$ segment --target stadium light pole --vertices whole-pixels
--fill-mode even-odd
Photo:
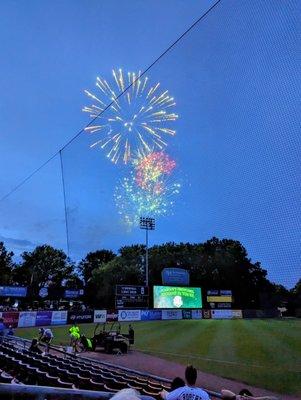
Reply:
[[[146,232],[146,243],[145,264],[145,269],[146,277],[145,281],[146,283],[146,287],[150,286],[149,285],[149,279],[148,260],[148,231],[150,230],[154,230],[155,228],[155,220],[154,218],[144,217],[140,217],[140,229],[144,229]]]

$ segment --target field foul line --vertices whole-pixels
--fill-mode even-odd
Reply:
[[[232,361],[214,359],[200,356],[187,354],[185,355],[177,353],[166,352],[158,351],[147,350],[143,350],[143,352],[157,354],[170,355],[178,357],[187,358],[191,358],[200,359],[205,361],[209,361],[223,364],[227,364],[241,366],[242,366],[250,368],[256,367],[254,368],[265,368],[263,369],[270,368],[270,367],[265,366],[256,364],[246,364],[238,362]],[[282,371],[284,367],[286,371],[295,372],[301,372],[301,371],[289,369],[284,366],[283,368],[278,368],[273,366],[272,369],[278,369]]]

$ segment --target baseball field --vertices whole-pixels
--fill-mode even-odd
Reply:
[[[132,323],[135,330],[135,349],[165,359],[175,361],[182,364],[192,363],[200,370],[280,393],[301,396],[301,320],[191,320],[140,322]],[[55,337],[54,344],[67,344],[69,341],[67,325],[53,328]],[[37,336],[38,328],[21,328],[16,331],[16,335],[30,339]],[[94,324],[80,325],[81,331],[89,337],[93,336]],[[125,332],[128,326],[124,326]]]

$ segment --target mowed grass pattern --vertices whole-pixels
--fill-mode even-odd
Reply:
[[[277,392],[287,394],[301,395],[301,321],[295,320],[272,320],[190,320],[141,322],[133,323],[136,341],[135,348],[144,352],[184,364],[191,363],[202,371],[233,379]],[[68,327],[53,327],[55,338],[55,344],[68,343]],[[37,335],[38,328],[23,328],[17,330],[16,334],[23,337],[32,338]],[[81,325],[81,331],[89,337],[93,336],[94,324]]]

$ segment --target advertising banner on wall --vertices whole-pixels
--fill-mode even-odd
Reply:
[[[0,296],[3,297],[26,297],[27,293],[27,287],[17,286],[0,286]]]
[[[211,317],[211,310],[202,310],[202,314],[204,319],[210,319]]]
[[[242,311],[240,310],[229,310],[231,309],[225,310],[218,310],[216,309],[211,311],[213,320],[214,319],[229,319],[242,318]]]
[[[78,312],[68,311],[68,318],[67,320],[69,324],[71,324],[75,322],[78,323],[92,323],[94,320],[94,312],[92,311],[80,311]]]
[[[243,318],[242,311],[243,310],[232,310],[232,318],[235,319],[241,319]]]
[[[65,325],[67,322],[68,312],[66,311],[54,311],[52,312],[51,325]]]
[[[19,312],[3,312],[1,316],[3,318],[4,322],[4,323],[7,327],[11,325],[14,329],[15,328],[18,326],[19,314]]]
[[[192,319],[192,315],[191,310],[182,310],[182,315],[183,319]]]
[[[141,319],[141,310],[119,310],[118,313],[118,321],[140,321]]]
[[[51,325],[52,316],[52,312],[50,311],[38,311],[36,317],[36,321],[35,325],[38,326],[46,326]]]
[[[106,322],[107,318],[107,310],[94,310],[94,323],[101,323]]]
[[[191,315],[192,319],[202,319],[202,310],[191,310]]]
[[[37,312],[20,312],[19,315],[18,327],[31,327],[35,326]]]
[[[182,310],[176,309],[178,310],[162,310],[162,320],[178,320],[182,319]]]
[[[162,318],[162,314],[161,310],[141,310],[141,320],[161,320]]]
[[[110,322],[117,321],[118,319],[118,311],[114,310],[108,310],[107,313],[107,321]]]

